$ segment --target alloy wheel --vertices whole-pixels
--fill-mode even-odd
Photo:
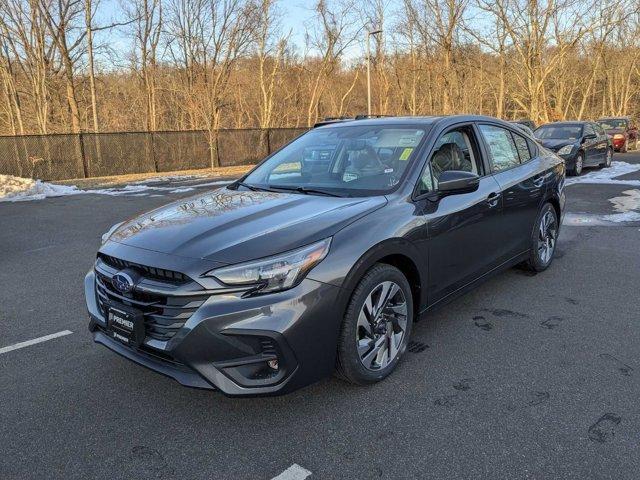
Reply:
[[[583,167],[583,158],[581,154],[576,157],[575,166],[575,173],[576,175],[580,175],[582,173]]]
[[[538,239],[538,253],[540,261],[545,265],[549,263],[553,255],[556,243],[557,233],[557,222],[555,216],[551,210],[547,210],[541,218],[539,226]]]
[[[405,335],[407,327],[407,302],[403,291],[395,282],[386,281],[377,285],[368,295],[359,313],[356,331],[356,344],[359,359],[363,366],[370,370],[381,370],[390,364],[399,354]]]

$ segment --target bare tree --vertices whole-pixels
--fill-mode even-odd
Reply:
[[[133,55],[142,91],[144,92],[144,101],[145,123],[147,130],[152,131],[157,130],[158,117],[157,112],[157,85],[158,63],[158,49],[161,38],[163,23],[163,9],[162,0],[129,0],[124,6],[127,22],[132,25],[134,44],[134,50]]]
[[[76,133],[82,131],[81,122],[75,78],[76,63],[82,55],[80,51],[83,47],[83,42],[86,32],[79,26],[79,22],[83,15],[83,5],[81,0],[40,0],[38,6],[47,29],[57,48],[57,53],[62,64],[62,70],[66,88],[66,98],[70,113],[71,119],[72,132]]]
[[[189,72],[188,101],[195,114],[205,126],[209,134],[212,168],[218,164],[217,135],[223,110],[229,106],[227,97],[230,77],[239,58],[246,52],[252,37],[252,28],[256,22],[256,10],[255,5],[245,0],[228,0],[221,2],[214,0],[184,0],[171,10],[170,24],[177,41],[177,54],[173,53],[174,57],[183,58]]]
[[[402,114],[483,113],[508,118],[527,116],[537,121],[640,113],[640,32],[639,7],[630,0],[391,0],[316,0],[305,28],[304,44],[296,45],[280,23],[289,3],[277,0],[121,0],[120,8],[94,0],[0,0],[0,134],[13,134],[119,130],[204,129],[212,166],[217,164],[220,146],[227,148],[219,129],[245,127],[309,126],[322,116],[361,113],[366,105],[361,43],[365,28],[383,28],[385,35],[373,39],[373,94],[377,113]],[[130,42],[130,56],[123,53],[126,48],[108,48],[110,30],[122,24]],[[105,24],[107,10],[116,20]]]
[[[405,0],[405,8],[420,36],[425,49],[436,49],[438,53],[441,67],[438,71],[442,87],[442,113],[449,114],[456,110],[456,100],[457,96],[453,89],[459,88],[457,78],[458,70],[455,65],[456,60],[456,49],[460,35],[463,17],[467,4],[467,0]]]
[[[0,33],[2,37],[3,53],[6,59],[6,67],[11,70],[13,78],[16,83],[16,95],[19,95],[17,82],[19,77],[23,77],[28,96],[30,96],[35,122],[35,131],[45,134],[49,131],[48,127],[50,114],[50,100],[49,83],[54,74],[53,67],[55,51],[55,46],[49,35],[42,15],[37,0],[5,0],[0,3]],[[20,117],[24,118],[22,114],[22,107],[20,107]]]
[[[279,19],[281,14],[277,9],[277,0],[261,0],[258,5],[258,24],[255,29],[253,41],[256,45],[259,70],[258,84],[260,92],[259,99],[259,113],[258,124],[261,128],[266,129],[272,126],[275,105],[276,91],[278,84],[279,73],[283,65],[287,45],[288,35],[277,35],[277,31],[281,29]]]
[[[340,61],[346,49],[353,44],[363,28],[354,27],[353,22],[354,4],[351,0],[330,2],[326,0],[318,0],[315,5],[315,18],[307,25],[306,36],[306,44],[307,70],[309,78],[306,124],[310,126],[316,122],[320,114],[319,110],[321,98],[328,87],[330,78],[340,67]]]

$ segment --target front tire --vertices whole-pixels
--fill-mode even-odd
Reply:
[[[352,383],[362,385],[374,383],[382,380],[394,370],[406,350],[413,323],[413,304],[410,286],[406,278],[400,270],[388,264],[377,264],[367,271],[353,292],[344,317],[338,342],[336,371],[341,377]]]
[[[535,221],[531,238],[529,259],[527,260],[526,265],[531,271],[540,272],[546,270],[551,264],[555,250],[559,228],[559,223],[558,216],[554,207],[549,203],[545,203],[541,209]]]
[[[579,152],[576,157],[575,162],[574,168],[569,172],[573,176],[580,176],[582,173],[584,165],[584,156],[583,152]]]

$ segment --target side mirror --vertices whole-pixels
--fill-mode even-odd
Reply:
[[[465,171],[450,170],[442,172],[438,181],[438,192],[448,194],[465,193],[472,192],[478,189],[480,178],[477,174]]]
[[[596,137],[596,135],[594,134],[585,134],[583,138],[583,142],[589,140],[595,139]]]

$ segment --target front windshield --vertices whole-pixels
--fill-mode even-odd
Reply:
[[[602,128],[606,130],[621,129],[626,129],[628,124],[627,120],[623,119],[604,119],[597,122],[602,126]]]
[[[424,129],[399,126],[338,126],[311,130],[276,153],[245,178],[242,183],[248,187],[255,186],[277,190],[297,189],[302,193],[314,193],[329,192],[341,195],[383,194],[392,190],[400,181],[426,133]]]
[[[572,125],[554,126],[551,125],[538,128],[534,133],[536,138],[543,140],[546,139],[557,139],[576,140],[582,137],[583,126],[579,125]]]

